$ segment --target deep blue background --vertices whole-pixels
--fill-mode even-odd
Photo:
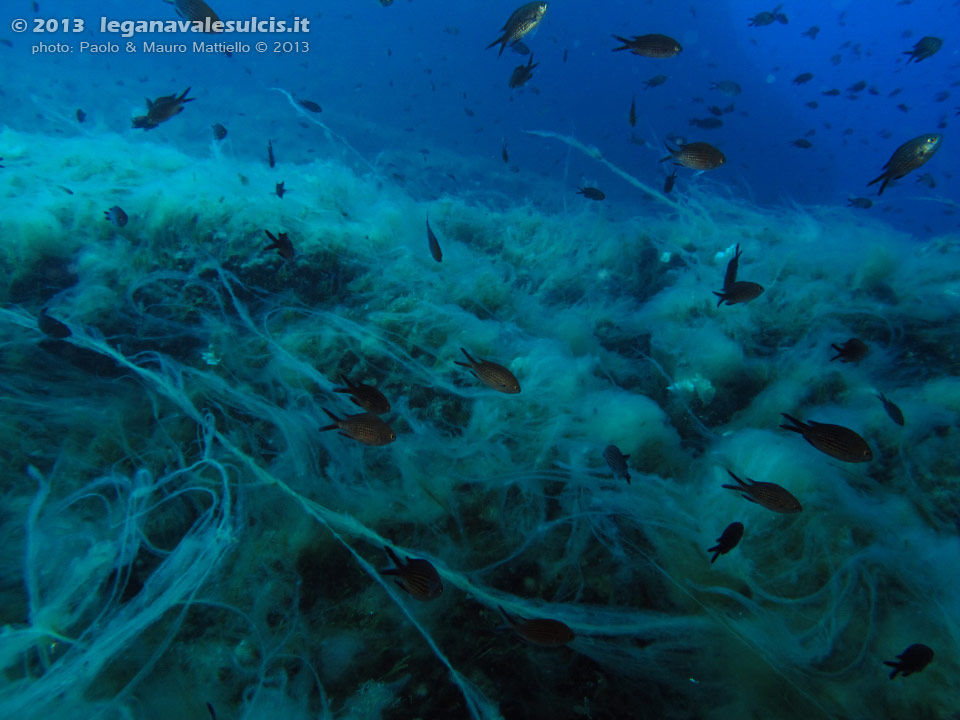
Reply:
[[[653,185],[662,183],[659,142],[672,135],[715,143],[727,154],[728,164],[711,179],[765,205],[790,202],[844,205],[848,196],[877,196],[867,185],[901,143],[922,133],[941,132],[946,136],[938,155],[921,172],[931,172],[938,186],[932,190],[915,182],[919,172],[890,187],[870,213],[887,213],[892,223],[921,235],[956,229],[953,207],[960,187],[952,176],[960,146],[950,131],[960,120],[960,57],[953,28],[960,27],[960,2],[786,2],[782,9],[790,23],[748,28],[748,18],[770,8],[759,2],[631,2],[552,0],[542,26],[526,41],[540,64],[527,88],[512,90],[506,85],[512,69],[526,59],[510,51],[487,50],[518,1],[400,0],[385,8],[375,0],[346,0],[278,5],[247,1],[214,0],[212,5],[223,19],[252,15],[306,16],[313,20],[309,34],[282,38],[308,40],[310,52],[286,55],[71,56],[29,57],[27,37],[0,32],[17,44],[1,50],[43,86],[64,84],[81,105],[94,106],[90,94],[124,91],[131,108],[145,95],[166,94],[190,85],[202,100],[189,109],[203,122],[243,118],[252,133],[266,104],[283,100],[265,89],[279,84],[324,106],[323,120],[369,155],[391,147],[445,149],[498,163],[502,138],[510,140],[511,161],[523,171],[560,178],[565,146],[522,134],[525,129],[553,130],[598,146],[610,160]],[[78,7],[94,26],[100,14],[118,19],[174,17],[172,6],[156,0],[133,12],[127,2],[73,3],[42,0],[39,16],[75,16]],[[658,60],[613,52],[613,34],[632,35],[655,32],[671,35],[683,44],[685,52],[673,59]],[[637,193],[584,157],[572,167],[571,183],[594,182],[628,210]],[[907,65],[904,53],[924,34],[943,37],[943,49],[929,60]],[[710,117],[706,107],[736,105],[718,130],[691,128],[690,117]],[[744,88],[740,97],[730,98],[708,88],[716,80],[734,80]],[[846,89],[861,79],[878,90],[848,99]],[[626,123],[632,95],[636,94],[639,118],[635,130]],[[645,91],[643,81],[659,73],[669,76],[665,85]],[[112,127],[127,133],[128,113],[124,104]],[[28,3],[17,2],[9,17],[34,15]],[[798,149],[789,143],[811,132],[812,149]],[[803,71],[815,78],[800,88],[791,81]],[[628,141],[632,132],[657,147],[645,148]],[[801,34],[814,24],[821,29],[815,40]],[[838,98],[820,94],[831,87],[844,91]],[[933,98],[943,90],[951,94],[943,103]],[[820,102],[816,110],[804,106],[810,99]],[[248,42],[269,38],[232,36]]]

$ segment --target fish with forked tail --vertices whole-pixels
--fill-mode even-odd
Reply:
[[[524,37],[533,31],[541,22],[546,12],[548,7],[546,2],[531,2],[525,4],[513,12],[502,29],[502,35],[487,46],[488,49],[500,43],[499,58],[507,45],[515,45]]]

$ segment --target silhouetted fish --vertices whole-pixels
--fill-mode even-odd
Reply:
[[[897,656],[898,661],[884,661],[884,664],[894,668],[889,677],[892,679],[900,672],[905,677],[922,670],[931,662],[934,657],[934,652],[930,647],[923,644],[911,644],[904,652]]]
[[[606,462],[615,476],[624,478],[629,486],[630,478],[629,469],[626,461],[630,456],[624,455],[616,445],[608,445],[603,452],[603,457]]]
[[[905,420],[901,409],[895,404],[887,399],[882,393],[878,393],[877,396],[881,401],[888,416],[897,425],[904,426]]]
[[[141,129],[147,130],[155,128],[183,111],[185,103],[195,100],[195,98],[186,98],[191,88],[189,87],[180,95],[161,96],[154,100],[146,99],[148,110],[146,115],[137,116],[132,119],[132,128]]]
[[[341,375],[341,381],[347,386],[343,388],[334,388],[333,391],[337,393],[348,393],[353,403],[368,412],[380,415],[388,413],[391,408],[389,401],[381,392],[374,387],[363,383],[353,383],[346,377]]]
[[[497,606],[501,613],[516,633],[524,639],[533,644],[545,647],[559,647],[572,642],[575,638],[573,631],[563,622],[551,619],[530,619],[514,618],[507,613],[502,606]]]
[[[314,113],[322,113],[322,108],[318,104],[310,100],[301,100],[297,100],[298,104],[307,110]]]
[[[802,508],[798,500],[784,488],[776,484],[767,482],[756,482],[750,479],[743,480],[727,469],[728,474],[736,481],[737,485],[722,484],[722,488],[740,491],[744,498],[774,512],[788,514],[801,512]]]
[[[437,598],[442,594],[443,588],[441,577],[434,566],[426,560],[407,557],[406,562],[402,561],[390,547],[385,545],[384,549],[395,567],[378,571],[384,575],[396,576],[396,584],[413,598],[422,601],[426,601]]]
[[[211,126],[212,131],[215,139],[219,141],[223,140],[227,135],[227,130],[222,124],[218,123]]]
[[[576,193],[582,195],[588,199],[596,201],[601,201],[605,199],[605,194],[597,188],[593,187],[579,187]]]
[[[912,50],[902,53],[910,56],[907,62],[907,64],[914,60],[918,62],[930,57],[940,50],[943,43],[942,39],[931,36],[925,36],[918,41]]]
[[[617,35],[612,36],[624,45],[617,47],[612,51],[628,50],[633,54],[644,57],[659,58],[668,58],[673,57],[682,52],[682,46],[673,38],[659,34],[650,34],[641,36],[634,36],[628,39]]]
[[[781,413],[791,424],[781,424],[780,427],[801,434],[807,442],[823,453],[842,461],[854,463],[870,461],[873,457],[872,451],[864,439],[854,431],[843,426],[815,422],[811,421],[804,423],[785,413]]]
[[[496,363],[483,360],[474,360],[465,349],[461,348],[462,353],[466,356],[468,363],[454,361],[458,365],[471,368],[472,374],[489,387],[506,394],[516,394],[521,392],[520,385],[515,376],[505,367]]]
[[[744,531],[744,527],[742,523],[738,522],[733,522],[724,530],[722,534],[717,540],[717,544],[707,550],[714,553],[711,560],[711,564],[715,562],[719,555],[726,554],[736,547],[743,535]]]
[[[286,260],[294,259],[295,251],[292,243],[288,238],[288,233],[280,233],[275,237],[269,230],[263,230],[267,236],[271,240],[271,244],[265,247],[261,252],[266,252],[270,250],[276,250],[278,254]]]
[[[128,217],[121,207],[115,205],[108,210],[104,212],[106,220],[120,227],[125,227],[128,221]]]
[[[429,249],[434,260],[439,263],[442,261],[442,252],[437,239],[430,226],[428,217],[427,216],[426,225]]]

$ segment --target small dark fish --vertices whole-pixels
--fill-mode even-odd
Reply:
[[[206,706],[211,717],[211,720],[216,720],[216,714],[214,708],[210,702],[206,702]]]
[[[864,90],[867,86],[867,82],[863,80],[857,82],[848,88],[847,87],[847,92],[858,93]]]
[[[383,547],[395,567],[378,571],[383,575],[396,576],[396,584],[416,600],[425,601],[431,600],[441,596],[443,589],[442,581],[439,574],[433,565],[426,560],[407,557],[406,562],[402,561],[390,547]]]
[[[739,242],[736,246],[734,255],[728,263],[725,272],[723,288],[725,290],[733,286],[737,281],[739,262],[742,252],[739,247]]]
[[[500,43],[499,58],[507,44],[515,44],[537,27],[543,19],[548,7],[546,2],[531,2],[525,4],[513,12],[502,29],[502,35],[487,46],[488,49]]]
[[[629,113],[628,117],[629,123],[633,128],[636,124],[637,118],[636,112],[635,99],[635,95],[632,99]]]
[[[842,55],[838,53],[833,55],[830,59],[832,65],[837,66],[842,63]]]
[[[106,220],[113,223],[119,227],[125,227],[128,221],[128,217],[121,207],[115,205],[108,210],[104,212]]]
[[[38,2],[35,1],[37,0],[33,0],[31,4],[32,8],[32,9],[35,14],[39,12],[39,6]]]
[[[785,13],[779,12],[775,14],[776,21],[781,24],[788,24],[789,22],[788,18]]]
[[[268,161],[270,169],[275,167],[275,158],[272,145],[272,141],[268,139]]]
[[[507,146],[509,146],[505,138],[503,141],[501,152],[501,156],[504,163],[509,163],[509,158]]]
[[[907,64],[914,60],[918,62],[930,57],[941,49],[943,42],[941,38],[930,36],[925,36],[916,43],[913,49],[902,53],[910,56],[907,62]]]
[[[852,206],[861,209],[868,209],[872,207],[873,203],[870,199],[861,197],[853,197],[848,199],[848,206]]]
[[[811,39],[815,39],[820,30],[818,26],[811,26],[808,30],[801,34],[801,36],[810,37]]]
[[[505,367],[496,363],[483,360],[476,360],[469,355],[465,349],[460,348],[469,362],[454,361],[458,365],[471,368],[472,374],[487,386],[506,394],[516,394],[521,392],[520,385],[515,376]]]
[[[334,421],[332,424],[318,428],[321,432],[336,429],[340,431],[340,435],[353,439],[363,444],[371,446],[385,446],[395,441],[397,435],[387,424],[376,415],[369,413],[350,415],[340,418],[325,408],[322,409]]]
[[[742,281],[737,281],[724,288],[723,292],[713,292],[718,298],[717,308],[725,302],[730,305],[748,302],[760,296],[764,291],[764,287],[754,282]]]
[[[227,130],[222,124],[218,123],[211,126],[211,127],[215,140],[220,141],[224,139],[227,135]]]
[[[133,117],[132,122],[132,128],[148,130],[155,128],[183,111],[185,103],[195,100],[195,98],[186,98],[191,88],[189,87],[180,95],[161,96],[151,101],[148,97],[146,101],[148,110],[146,115]]]
[[[533,70],[539,63],[533,63],[533,55],[531,52],[527,65],[520,65],[515,68],[512,73],[509,82],[509,87],[512,89],[520,88],[532,78]]]
[[[711,117],[707,118],[692,118],[689,120],[689,124],[703,129],[716,129],[723,126],[723,121],[716,117]]]
[[[305,109],[313,113],[322,113],[322,108],[318,104],[310,100],[297,100],[298,104]]]
[[[823,91],[821,94],[824,96],[838,96],[842,93],[839,89],[835,88],[827,91]]]
[[[806,83],[814,77],[813,73],[806,72],[799,75],[794,78],[793,83],[797,85],[801,85]]]
[[[719,555],[728,553],[737,546],[743,535],[744,531],[744,527],[742,523],[738,522],[733,522],[726,528],[718,539],[716,545],[708,549],[708,552],[713,552],[714,554],[711,560],[711,564],[715,562]]]
[[[756,27],[770,25],[775,21],[782,5],[779,5],[771,11],[762,12],[753,17],[748,19],[748,27]]]
[[[605,199],[605,194],[597,188],[587,186],[589,187],[578,187],[577,194],[582,194],[585,198],[597,201],[601,201]]]
[[[569,50],[565,49],[563,54],[563,58],[562,59],[564,63],[566,63],[568,59],[568,51]]]
[[[6,38],[0,38],[0,44],[1,44],[9,48],[13,48],[13,42]]]
[[[547,647],[559,647],[572,642],[575,638],[573,631],[563,622],[550,619],[526,619],[510,617],[502,606],[497,606],[501,613],[516,633],[521,637],[532,644]]]
[[[276,250],[279,255],[286,260],[292,260],[295,254],[294,248],[286,233],[280,233],[275,237],[269,230],[263,230],[267,236],[271,240],[271,244],[263,248],[260,252],[266,252],[270,250]]]
[[[741,86],[737,83],[733,81],[715,81],[710,83],[710,89],[718,91],[729,96],[738,96],[742,91]]]
[[[869,347],[862,341],[857,338],[851,338],[841,346],[831,343],[831,347],[838,353],[830,359],[831,362],[840,358],[842,363],[857,363],[863,360],[869,352]]]
[[[664,189],[664,194],[669,194],[674,187],[677,176],[677,172],[676,167],[673,172],[665,178]]]
[[[949,91],[940,91],[933,98],[935,102],[944,102],[949,99],[950,95]]]
[[[929,647],[923,644],[911,644],[904,652],[897,656],[898,661],[884,661],[884,664],[894,668],[889,677],[892,679],[900,672],[905,677],[922,670],[931,662],[934,657],[934,651]]]
[[[780,427],[801,434],[807,442],[822,452],[841,461],[854,463],[870,461],[873,457],[872,451],[863,438],[854,431],[842,426],[811,421],[804,423],[785,413],[781,413],[792,425],[781,424]]]
[[[920,183],[931,189],[936,188],[936,183],[933,177],[930,173],[924,173],[917,178],[916,182]]]
[[[74,195],[74,192],[70,189],[64,186],[60,185],[56,186],[69,195]]]
[[[708,111],[713,115],[718,117],[724,115],[724,110],[717,106],[709,106]]]
[[[645,89],[662,85],[668,80],[667,76],[663,75],[657,75],[644,82]]]
[[[679,148],[673,148],[665,143],[666,148],[671,155],[660,160],[661,163],[671,159],[675,160],[677,165],[700,171],[715,169],[721,167],[725,162],[725,155],[718,149],[705,141],[686,144],[681,144]]]
[[[757,482],[750,479],[743,480],[727,469],[728,474],[736,481],[738,485],[722,485],[723,488],[741,492],[744,498],[774,512],[788,514],[802,512],[802,507],[797,499],[783,487],[773,483],[765,482]]]
[[[284,195],[287,191],[284,186],[285,183],[282,181],[275,184],[275,192],[278,197],[282,199]]]
[[[897,425],[904,426],[905,420],[901,409],[895,404],[887,399],[882,393],[878,393],[877,396],[881,401],[888,416]]]
[[[608,445],[603,452],[603,457],[606,462],[613,473],[615,477],[623,477],[629,486],[630,483],[629,469],[626,461],[631,455],[623,455],[619,448],[614,445]]]
[[[341,374],[340,379],[346,387],[333,389],[333,393],[348,393],[352,402],[369,413],[380,415],[388,413],[391,408],[389,401],[381,392],[374,387],[363,383],[354,383]]]
[[[437,239],[430,226],[428,216],[427,219],[426,224],[428,243],[429,249],[434,260],[439,263],[442,261],[442,252]]]
[[[673,38],[659,34],[650,34],[641,36],[634,36],[629,39],[615,35],[612,36],[624,45],[617,47],[612,51],[628,50],[633,54],[640,56],[655,58],[668,58],[673,57],[682,52],[682,46]]]
[[[87,115],[82,109],[78,108],[75,113],[76,118],[79,123],[83,123],[86,119]]]
[[[815,109],[819,107],[819,103],[816,101],[808,101],[805,105],[810,108]]]
[[[803,138],[791,141],[791,145],[800,148],[804,149],[808,149],[812,147],[812,143],[808,140]]]
[[[38,319],[37,324],[39,330],[49,337],[61,340],[69,337],[72,333],[68,326],[52,317],[47,314],[47,309],[43,308]]]
[[[890,180],[900,178],[924,165],[937,151],[942,143],[943,136],[939,134],[928,134],[919,136],[906,142],[897,149],[883,167],[885,172],[867,184],[869,186],[882,180],[878,195],[881,195]]]
[[[469,107],[465,107],[464,109],[464,113],[469,117],[473,117],[475,116],[475,112],[471,109]]]

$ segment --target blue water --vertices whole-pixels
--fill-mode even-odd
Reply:
[[[308,20],[303,33],[206,34],[101,32],[101,22],[178,19],[170,3],[8,2],[0,26],[0,423],[3,490],[0,501],[0,718],[509,718],[958,718],[960,467],[958,160],[958,2],[785,2],[783,22],[749,28],[747,18],[775,9],[751,2],[553,2],[527,44],[538,67],[525,87],[510,89],[511,72],[530,56],[490,47],[516,4],[402,0],[273,5],[215,0],[220,19]],[[709,142],[726,155],[724,166],[700,174],[682,167],[668,196],[664,142]],[[852,430],[871,451],[854,459],[783,428],[783,413]],[[901,144],[928,133],[944,136],[929,162],[886,187],[868,186]],[[779,513],[731,492],[729,472],[788,491],[803,511]],[[674,36],[684,51],[666,60],[613,51],[615,34]],[[385,547],[435,567],[444,591],[424,600],[415,576],[392,575]],[[342,391],[347,380],[376,387],[391,404],[388,413],[325,429],[364,408]],[[891,680],[889,663],[915,643],[934,650],[930,665]],[[147,131],[131,126],[155,99],[192,98]],[[709,549],[734,520],[746,526],[741,543],[711,563]],[[924,35],[943,38],[943,48],[918,64],[905,55]],[[604,462],[610,444],[628,455],[629,484]],[[851,337],[866,343],[866,355],[832,359]],[[690,124],[730,106],[715,129]],[[710,88],[719,80],[740,85],[735,97]],[[234,43],[231,55],[192,44]],[[582,186],[603,191],[599,202],[576,192]],[[148,45],[185,43],[186,49],[160,52]],[[497,365],[464,366],[465,354]],[[427,222],[443,254],[428,245]]]

